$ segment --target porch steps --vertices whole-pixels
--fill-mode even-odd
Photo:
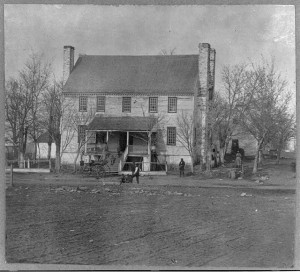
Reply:
[[[120,157],[116,157],[115,159],[109,159],[109,161],[105,168],[106,168],[106,172],[112,174],[116,174],[118,173],[118,169],[120,160]]]

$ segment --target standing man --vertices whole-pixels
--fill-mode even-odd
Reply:
[[[180,175],[181,176],[179,177],[184,176],[184,171],[185,163],[182,157],[181,160],[179,164]]]
[[[135,168],[134,172],[132,176],[132,178],[136,177],[137,184],[139,184],[139,175],[140,169],[138,163],[135,163]]]

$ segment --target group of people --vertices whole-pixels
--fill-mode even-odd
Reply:
[[[216,152],[214,148],[211,157],[211,168],[215,168],[220,166],[221,164],[221,160],[219,151]],[[235,161],[236,167],[241,168],[242,166],[242,156],[240,152],[238,151],[237,150],[236,157]],[[184,161],[182,157],[179,163],[179,167],[180,177],[183,177],[184,175],[185,162]]]

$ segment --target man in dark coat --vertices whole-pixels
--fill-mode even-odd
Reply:
[[[139,175],[140,169],[138,163],[135,163],[135,168],[133,173],[132,178],[135,177],[136,177],[136,180],[139,185]]]
[[[185,163],[182,157],[181,160],[179,164],[180,177],[183,176],[184,176],[184,171]]]

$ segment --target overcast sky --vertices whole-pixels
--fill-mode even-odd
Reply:
[[[288,81],[290,89],[295,90],[295,20],[294,6],[263,6],[259,5],[233,6],[120,6],[78,5],[5,5],[5,38],[6,78],[17,75],[31,52],[43,53],[45,57],[53,63],[53,69],[57,79],[62,77],[63,55],[63,45],[71,45],[75,47],[75,62],[79,53],[98,55],[158,55],[162,49],[170,50],[176,47],[175,54],[198,54],[198,43],[203,42],[210,43],[212,48],[216,48],[216,81],[217,89],[220,88],[222,65],[236,64],[250,60],[256,62],[263,56],[267,58],[275,56],[277,68]]]

